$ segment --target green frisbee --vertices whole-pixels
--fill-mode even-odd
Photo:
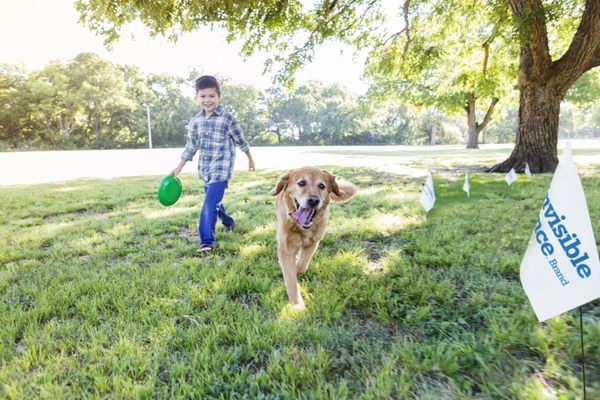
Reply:
[[[159,202],[165,206],[169,206],[175,203],[179,198],[181,194],[182,188],[181,182],[178,177],[171,174],[162,178],[157,190],[157,195]]]

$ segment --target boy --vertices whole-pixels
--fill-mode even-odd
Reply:
[[[177,176],[187,162],[192,160],[196,152],[200,150],[198,166],[198,172],[205,189],[205,199],[200,213],[198,231],[200,239],[200,245],[197,252],[201,254],[210,252],[216,244],[215,235],[215,229],[217,218],[223,223],[225,232],[233,229],[235,225],[233,218],[227,214],[222,204],[224,192],[232,175],[235,158],[235,148],[236,144],[248,157],[249,171],[255,171],[255,165],[247,142],[242,131],[233,116],[219,105],[221,95],[219,83],[213,76],[202,76],[195,81],[196,98],[202,110],[193,116],[188,126],[187,142],[179,164],[171,173]]]

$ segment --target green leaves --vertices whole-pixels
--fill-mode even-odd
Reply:
[[[366,74],[374,79],[374,94],[379,97],[397,96],[411,102],[432,105],[449,112],[463,111],[469,92],[480,100],[504,96],[511,88],[508,73],[516,71],[516,60],[508,55],[507,42],[501,43],[506,24],[504,14],[496,12],[491,3],[476,3],[466,1],[449,3],[441,1],[423,1],[414,3],[408,14],[408,26],[374,48],[367,63]]]

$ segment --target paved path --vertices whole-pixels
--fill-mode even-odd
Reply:
[[[142,149],[138,150],[100,150],[17,152],[0,153],[0,185],[25,184],[61,181],[83,178],[110,178],[123,176],[164,175],[168,173],[178,164],[182,149]],[[378,166],[383,166],[381,155],[386,155],[383,161],[399,164],[399,157],[393,157],[393,153],[411,148],[413,152],[419,147],[397,146],[373,146],[347,147],[325,146],[323,147],[253,147],[251,151],[258,170],[283,170],[308,165]],[[245,155],[238,150],[235,169],[242,170],[247,169],[247,160]],[[183,173],[197,171],[197,154],[193,161],[186,164]],[[407,162],[409,158],[403,157],[403,163]]]
[[[178,164],[182,149],[171,149],[53,151],[27,152],[10,152],[0,153],[0,185],[27,184],[69,180],[81,178],[109,178],[125,176],[166,175]],[[419,169],[409,165],[413,160],[427,157],[434,158],[456,153],[457,158],[461,152],[474,156],[478,153],[466,152],[464,145],[446,146],[321,146],[285,147],[253,147],[252,152],[258,170],[283,170],[308,165],[365,166],[402,174],[421,175],[426,174],[426,165]],[[595,149],[599,151],[588,156],[577,157],[576,162],[600,162],[600,140],[573,141],[573,149]],[[498,151],[501,157],[509,153],[514,145],[481,145],[483,150]],[[243,170],[247,168],[247,161],[245,155],[238,151],[235,170]],[[183,172],[196,172],[197,155],[194,160],[186,165]],[[561,140],[559,148],[564,145]]]

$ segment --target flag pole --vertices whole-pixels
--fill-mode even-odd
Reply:
[[[586,400],[586,380],[585,363],[584,342],[583,323],[582,312],[582,308],[583,307],[579,306],[580,328],[581,345],[582,365],[583,387],[583,399]]]

